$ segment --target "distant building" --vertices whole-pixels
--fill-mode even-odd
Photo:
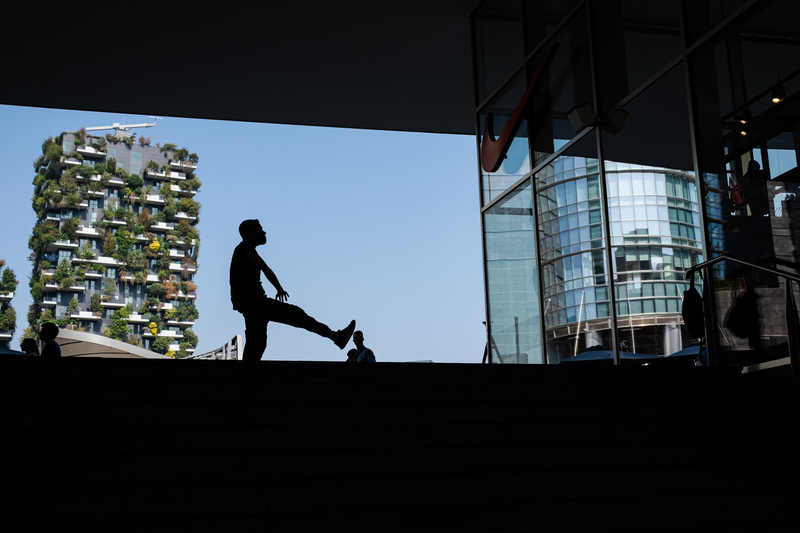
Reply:
[[[116,124],[111,127],[85,128],[46,139],[42,146],[42,154],[35,162],[33,208],[38,218],[29,241],[33,266],[31,281],[32,306],[28,315],[29,324],[36,332],[42,321],[54,320],[63,328],[75,329],[137,344],[146,349],[179,357],[189,356],[197,344],[197,338],[191,329],[199,315],[195,303],[197,286],[194,282],[199,244],[199,233],[196,227],[200,205],[194,198],[201,184],[195,173],[198,156],[173,144],[151,146],[149,137],[128,133],[132,127],[149,127],[155,124],[123,126]],[[86,131],[114,129],[114,133],[95,137]]]
[[[17,284],[17,282],[14,271],[7,267],[3,268],[5,264],[4,260],[0,260],[0,347],[10,348],[9,344],[12,338],[16,328],[16,312],[10,303],[14,296]]]

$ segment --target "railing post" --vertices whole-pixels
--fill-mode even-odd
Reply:
[[[708,265],[703,267],[703,301],[704,311],[705,341],[708,358],[709,366],[720,366],[719,347],[716,329],[717,320],[716,319],[715,306],[713,301],[714,295],[713,282],[711,269]]]
[[[796,405],[800,406],[800,327],[798,324],[798,314],[793,294],[793,282],[789,279],[785,279],[786,303],[786,311],[787,333],[790,363],[793,385],[793,389]]]

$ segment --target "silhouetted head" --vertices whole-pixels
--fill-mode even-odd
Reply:
[[[58,336],[59,330],[58,326],[56,324],[49,322],[42,324],[40,331],[40,337],[44,342],[48,342],[54,339]]]
[[[353,338],[352,336],[353,341],[359,349],[362,349],[364,345],[364,336],[362,331],[358,330],[353,333]]]
[[[33,353],[38,354],[38,346],[35,340],[31,338],[26,338],[21,341],[20,345],[22,350],[27,354]]]
[[[250,219],[242,222],[239,227],[239,232],[244,242],[245,241],[251,241],[257,245],[263,244],[267,242],[266,235],[260,223],[257,219]]]

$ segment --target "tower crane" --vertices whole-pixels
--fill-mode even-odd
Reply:
[[[110,126],[90,127],[85,128],[86,131],[97,131],[114,129],[115,131],[114,136],[124,137],[130,136],[129,130],[135,128],[147,128],[156,126],[156,120],[163,119],[159,117],[148,117],[153,119],[154,123],[127,124],[114,123]],[[121,131],[123,135],[119,135]]]

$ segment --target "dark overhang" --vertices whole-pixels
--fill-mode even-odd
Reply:
[[[272,123],[443,133],[474,134],[469,17],[479,0],[406,0],[402,2],[305,0],[292,2],[278,1],[261,3],[221,2],[184,4],[132,2],[109,3],[39,2],[17,4],[5,22],[3,74],[0,84],[0,104]]]

